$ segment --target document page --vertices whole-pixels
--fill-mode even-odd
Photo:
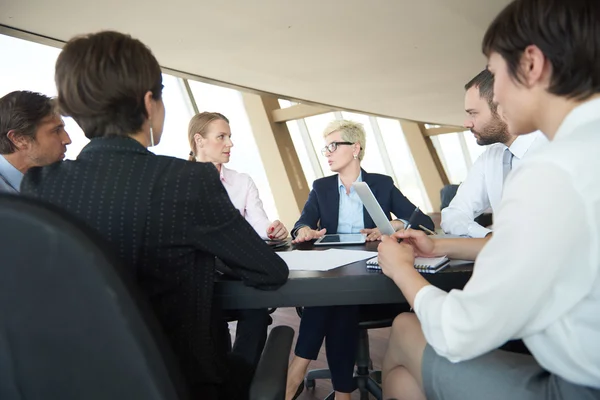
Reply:
[[[329,249],[327,250],[295,250],[287,252],[277,252],[276,254],[282,258],[286,263],[290,271],[296,270],[311,271],[326,271],[369,258],[371,258],[378,253],[374,252],[358,250]]]

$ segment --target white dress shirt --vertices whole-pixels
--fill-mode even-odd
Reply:
[[[463,290],[453,290],[448,293],[432,286],[426,286],[418,292],[415,301],[415,309],[427,341],[438,354],[454,362],[471,359],[495,349],[510,339],[522,339],[541,367],[573,383],[600,389],[600,174],[600,98],[578,106],[566,117],[552,142],[524,162],[519,169],[509,175],[501,203],[495,212],[494,234],[477,258],[472,277]]]
[[[227,168],[222,164],[220,175],[221,181],[227,192],[234,206],[255,230],[261,238],[268,239],[267,229],[271,223],[268,218],[263,208],[263,204],[259,197],[258,189],[252,179],[248,174],[238,172]]]
[[[487,235],[491,230],[483,227],[473,220],[487,209],[497,210],[502,196],[504,175],[503,170],[503,157],[507,146],[501,143],[497,143],[490,146],[475,162],[469,172],[466,179],[460,186],[450,205],[441,211],[441,227],[444,232],[449,234],[479,238]],[[530,134],[517,137],[508,149],[513,154],[512,165],[512,170],[517,169],[525,157],[535,152],[549,142],[541,132],[537,131]]]

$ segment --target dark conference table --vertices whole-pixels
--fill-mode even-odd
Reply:
[[[401,303],[407,301],[393,281],[379,271],[367,270],[365,260],[327,271],[290,271],[288,282],[277,290],[265,291],[248,287],[238,280],[227,278],[220,278],[215,284],[215,297],[224,309],[245,309],[283,307],[373,304]],[[435,274],[422,274],[430,283],[446,291],[463,288],[471,275],[473,263],[467,262],[452,262],[451,266]],[[304,250],[324,250],[330,248],[341,248],[376,251],[379,242],[371,242],[364,245],[352,246],[313,246],[311,242],[287,247],[277,251]]]

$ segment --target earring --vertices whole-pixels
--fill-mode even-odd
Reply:
[[[152,126],[151,121],[149,121],[150,123],[150,147],[154,147],[155,145],[154,143],[153,130]]]
[[[355,160],[359,158],[358,157],[355,153],[353,156],[353,157]]]

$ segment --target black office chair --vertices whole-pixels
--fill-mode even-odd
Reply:
[[[359,324],[360,332],[356,362],[356,369],[354,375],[355,386],[360,392],[360,400],[369,400],[369,393],[378,400],[382,400],[381,375],[381,371],[374,370],[370,355],[370,349],[368,333],[368,329],[376,329],[389,327],[393,324],[394,317],[378,317],[366,319],[362,315]],[[305,378],[305,386],[307,389],[314,388],[316,383],[315,379],[331,379],[331,374],[329,369],[317,369],[308,371]],[[336,393],[332,391],[324,400],[333,400]],[[299,317],[302,317],[303,307],[296,308]]]
[[[456,195],[459,185],[454,184],[450,184],[444,186],[441,190],[440,194],[441,200],[441,204],[440,209],[442,210],[448,206]],[[493,217],[491,213],[483,213],[475,218],[474,221],[484,227],[490,227],[493,223]]]
[[[181,376],[175,359],[148,304],[128,275],[102,247],[103,240],[72,218],[53,207],[26,198],[10,195],[0,195],[0,399],[7,400],[61,399],[170,400],[189,399],[185,383]],[[271,333],[251,387],[250,399],[284,399],[289,352],[294,332],[290,327],[275,327]]]
[[[460,185],[452,184],[448,184],[443,187],[440,192],[440,198],[441,202],[440,207],[440,211],[449,206],[449,205],[455,196],[458,190],[459,186]]]

